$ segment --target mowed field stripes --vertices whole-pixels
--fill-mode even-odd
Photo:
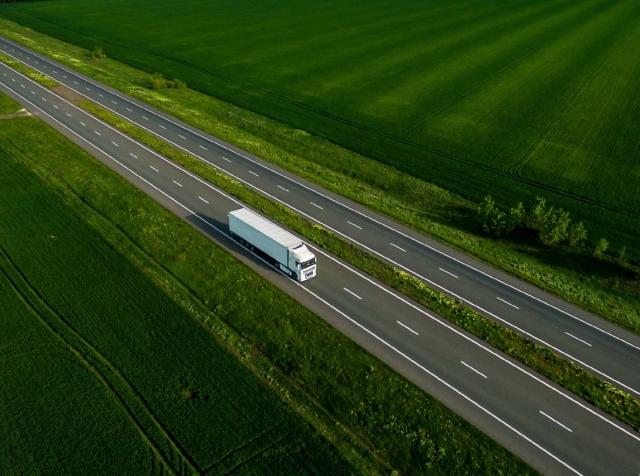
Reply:
[[[240,257],[251,266],[410,379],[469,420],[506,447],[543,472],[558,474],[580,474],[603,473],[615,468],[618,474],[637,474],[636,455],[640,449],[640,439],[635,432],[494,350],[398,294],[317,248],[312,247],[319,260],[319,277],[302,284],[291,280],[230,240],[225,225],[227,212],[243,205],[189,171],[184,169],[74,106],[61,97],[5,66],[0,64],[0,84],[25,106],[62,131],[105,163]],[[574,430],[568,432],[541,414],[541,410]],[[29,93],[31,89],[38,93],[35,97]]]
[[[637,94],[640,59],[633,48],[640,40],[640,4],[635,0],[539,0],[457,1],[385,0],[365,3],[354,0],[306,1],[282,0],[275,9],[253,2],[227,4],[186,0],[178,11],[171,0],[141,0],[124,4],[116,0],[88,1],[60,0],[53,2],[19,2],[2,8],[0,14],[27,26],[89,49],[108,44],[107,55],[151,72],[161,71],[168,78],[183,78],[196,89],[308,131],[408,173],[478,200],[490,192],[506,205],[542,194],[587,222],[593,237],[605,236],[617,247],[627,244],[627,256],[640,254],[640,176],[637,162],[640,131],[640,99]],[[331,168],[331,156],[322,163]]]
[[[483,264],[325,190],[314,186],[259,159],[122,94],[105,87],[25,48],[0,38],[0,51],[48,75],[79,93],[258,191],[362,247],[373,254],[402,269],[538,343],[548,347],[636,396],[640,395],[640,338],[601,319],[522,282],[488,267]],[[592,343],[589,349],[568,334]],[[48,64],[48,70],[42,70],[42,64]]]

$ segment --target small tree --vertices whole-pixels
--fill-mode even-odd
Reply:
[[[527,215],[527,220],[526,226],[532,230],[537,231],[540,229],[542,223],[547,212],[547,207],[546,200],[541,197],[537,197],[536,202]]]
[[[510,209],[506,221],[506,226],[505,233],[508,234],[519,228],[524,226],[526,217],[526,211],[523,203],[519,202],[516,206]]]
[[[572,225],[569,230],[569,243],[571,247],[577,247],[586,241],[587,237],[587,231],[582,221],[581,221]]]
[[[568,238],[569,234],[569,226],[571,221],[569,212],[566,211],[561,208],[550,207],[543,215],[539,224],[539,237],[543,244],[553,246],[557,246]]]
[[[598,241],[594,250],[593,256],[596,258],[601,259],[607,251],[609,247],[609,245],[608,241],[604,238],[600,238],[600,240]]]
[[[481,225],[484,232],[496,236],[500,236],[505,232],[507,224],[507,215],[497,207],[491,195],[487,195],[479,207],[478,211],[481,222]]]

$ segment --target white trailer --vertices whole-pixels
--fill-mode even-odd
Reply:
[[[272,264],[298,281],[305,281],[316,276],[316,257],[299,238],[248,209],[242,208],[228,213],[228,225],[232,236],[245,246],[252,250],[259,250]]]

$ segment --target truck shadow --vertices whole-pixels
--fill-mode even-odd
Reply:
[[[263,253],[258,250],[251,251],[231,237],[228,224],[213,217],[200,213],[189,215],[184,219],[198,229],[227,251],[231,251],[233,254],[240,255],[249,260],[256,266],[263,270],[280,275],[284,275],[267,262]]]

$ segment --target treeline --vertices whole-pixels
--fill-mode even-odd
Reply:
[[[503,209],[497,206],[491,195],[487,195],[477,209],[482,230],[487,234],[497,237],[513,236],[516,231],[525,231],[535,234],[540,242],[545,245],[557,247],[563,245],[573,249],[585,251],[588,237],[588,231],[582,221],[573,222],[569,212],[559,207],[549,205],[544,198],[537,197],[533,204],[527,206],[522,202],[518,202],[513,208]],[[591,252],[595,258],[602,259],[609,250],[609,243],[607,239],[599,238]],[[616,259],[620,265],[626,264],[626,246],[622,246],[618,251]]]

